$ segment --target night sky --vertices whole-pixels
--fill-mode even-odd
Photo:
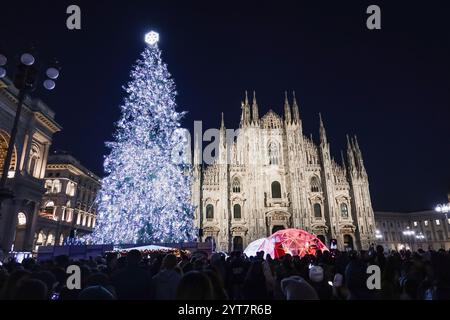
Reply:
[[[21,53],[31,43],[36,44],[41,64],[57,56],[63,68],[55,90],[49,93],[42,89],[34,92],[56,112],[56,119],[64,128],[54,136],[53,149],[68,150],[91,170],[102,176],[104,155],[108,152],[103,143],[110,140],[124,95],[122,87],[127,82],[130,68],[145,46],[142,38],[151,28],[159,32],[163,57],[177,85],[179,110],[189,111],[182,125],[192,129],[194,120],[203,120],[203,128],[218,127],[222,110],[227,128],[237,128],[240,116],[240,104],[245,90],[256,90],[261,116],[271,108],[281,114],[285,90],[296,91],[305,133],[318,140],[318,112],[322,113],[333,154],[340,160],[339,150],[345,147],[345,133],[357,134],[369,176],[374,209],[408,211],[430,209],[437,203],[445,201],[450,181],[450,29],[448,1],[328,1],[239,1],[207,1],[129,1],[4,1],[0,7],[0,47],[10,58]],[[71,4],[79,4],[82,12],[82,30],[70,32],[66,27],[66,7]],[[371,4],[381,5],[382,30],[371,31],[366,28],[366,7]]]

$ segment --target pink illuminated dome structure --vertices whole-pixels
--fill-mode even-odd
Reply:
[[[317,250],[324,251],[328,250],[328,249],[319,238],[301,229],[284,229],[276,232],[261,242],[255,252],[264,251],[266,257],[267,253],[273,258],[278,258],[286,254],[289,254],[293,256],[298,256],[302,257],[307,254],[315,254]]]

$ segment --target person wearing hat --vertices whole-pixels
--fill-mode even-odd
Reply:
[[[319,300],[317,293],[313,287],[303,278],[299,276],[290,276],[281,280],[281,289],[287,300]]]
[[[332,296],[332,287],[328,284],[324,278],[324,271],[322,267],[320,266],[312,266],[309,271],[309,279],[312,286],[316,291],[318,295],[320,300],[330,300]]]

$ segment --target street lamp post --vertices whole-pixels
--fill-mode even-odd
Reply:
[[[411,230],[410,231],[410,227],[407,227],[407,229],[403,231],[403,235],[408,238],[408,242],[407,244],[409,245],[411,252],[412,250],[412,243],[410,239],[414,239],[415,235],[415,231]]]
[[[35,62],[35,58],[31,51],[22,54],[14,76],[14,85],[19,90],[17,107],[8,143],[8,147],[3,165],[2,175],[0,179],[0,207],[3,200],[10,198],[13,198],[13,191],[6,186],[13,152],[23,105],[26,95],[35,89],[38,71]],[[44,87],[48,90],[53,90],[55,86],[55,80],[58,78],[60,69],[56,63],[45,71],[47,78],[44,82]],[[0,79],[6,77],[6,68],[7,60],[6,56],[0,53]]]
[[[420,241],[420,247],[422,247],[422,243],[425,238],[425,237],[422,232],[419,232],[415,237],[416,241],[417,239],[419,243]]]
[[[382,241],[381,239],[383,239],[383,235],[381,234],[380,230],[377,229],[375,233],[375,236],[377,240]]]
[[[448,214],[450,211],[450,203],[446,203],[448,204],[440,204],[436,206],[435,211],[439,213],[444,213],[444,214],[446,218],[448,220]],[[447,223],[449,222],[447,220]]]

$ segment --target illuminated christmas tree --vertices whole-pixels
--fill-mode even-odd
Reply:
[[[190,203],[191,181],[190,166],[180,154],[186,147],[186,137],[180,128],[180,120],[184,114],[176,111],[175,94],[175,85],[167,69],[166,64],[161,61],[161,51],[158,47],[158,33],[151,32],[146,35],[147,46],[131,72],[131,80],[126,87],[127,96],[121,108],[121,116],[114,135],[115,141],[106,144],[111,150],[105,159],[104,168],[107,175],[102,181],[102,187],[97,198],[97,225],[92,235],[87,238],[88,242],[117,244],[126,243],[180,242],[192,240],[194,235],[193,224],[193,208]]]

